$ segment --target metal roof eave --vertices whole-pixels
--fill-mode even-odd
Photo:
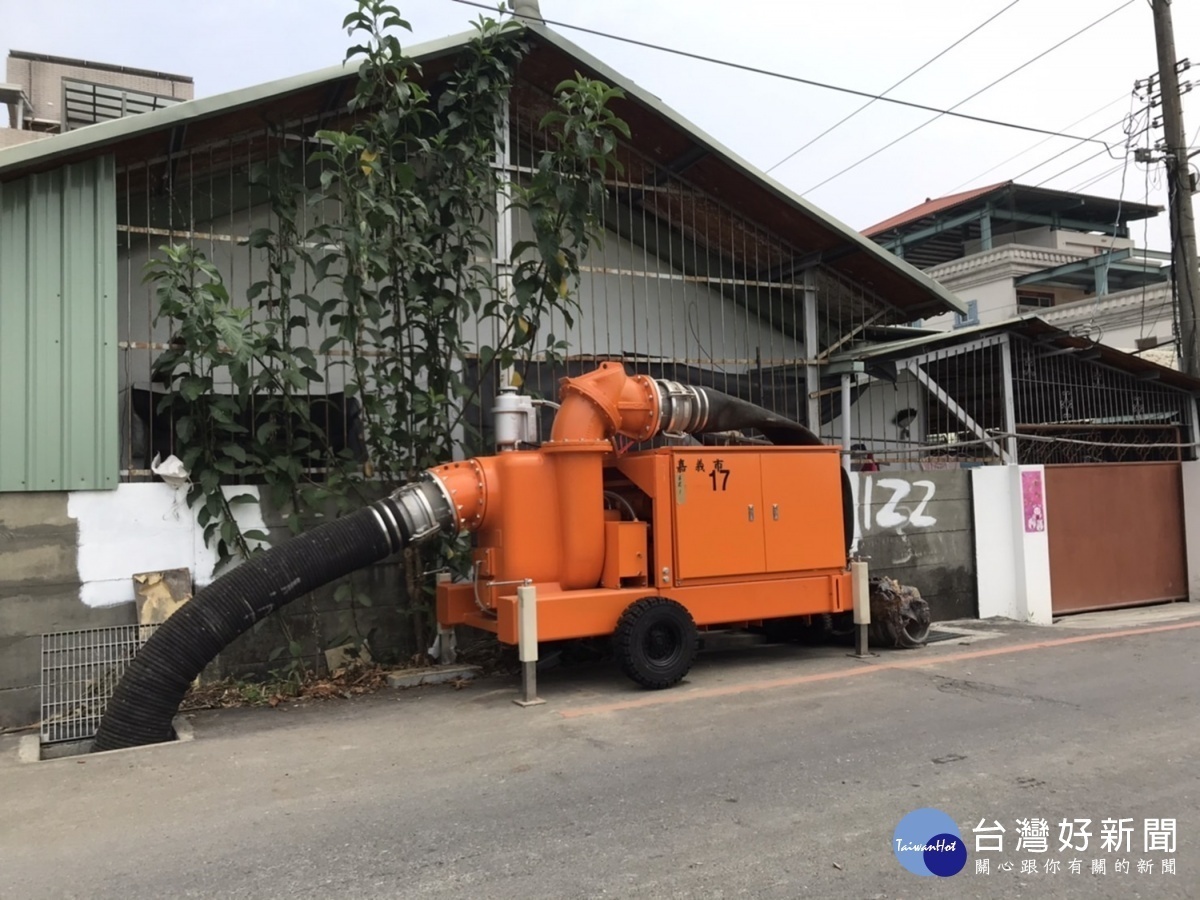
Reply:
[[[908,280],[937,298],[951,311],[967,313],[966,304],[946,288],[917,269],[885,250],[861,233],[817,208],[725,146],[633,81],[610,67],[573,42],[541,23],[531,22],[526,26],[546,41],[591,68],[604,79],[691,136],[695,142],[812,219],[841,234],[848,244],[898,272]]]
[[[909,351],[921,351],[933,345],[958,342],[996,332],[1010,329],[1013,325],[1038,318],[1036,313],[1028,313],[1002,322],[976,325],[900,340],[849,349],[830,356],[830,362],[843,362],[891,357],[902,357]]]
[[[1101,364],[1135,376],[1145,373],[1153,373],[1160,383],[1194,396],[1200,396],[1200,380],[1177,370],[1071,333],[1041,318],[1037,312],[1031,312],[998,322],[963,328],[922,337],[847,350],[829,357],[831,363],[888,359],[902,359],[938,345],[960,343],[992,334],[1006,333],[1015,334],[1059,347],[1068,347],[1078,350],[1093,349],[1099,351]]]
[[[164,109],[87,126],[42,140],[0,150],[0,175],[33,163],[40,164],[88,150],[100,150],[126,139],[171,128],[177,125],[227,113],[344,78],[355,77],[359,63],[352,61],[314,71],[194,100],[185,101]],[[424,61],[457,49],[466,44],[476,32],[469,31],[413,46],[407,53],[415,61]]]

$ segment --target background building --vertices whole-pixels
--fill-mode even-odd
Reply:
[[[1174,314],[1168,253],[1137,247],[1131,223],[1148,220],[1162,211],[1159,206],[1003,182],[928,201],[867,229],[866,234],[957,294],[969,308],[965,314],[924,319],[923,326],[939,329],[992,325],[1032,311],[1060,328],[1121,350],[1145,354],[1166,365],[1174,365]]]
[[[0,149],[66,132],[95,123],[160,109],[194,98],[194,85],[191,77],[13,50],[8,54],[6,82],[0,85],[0,102],[8,108],[8,128],[0,128]]]

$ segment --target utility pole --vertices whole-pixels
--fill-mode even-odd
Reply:
[[[1196,230],[1191,195],[1192,189],[1187,150],[1187,138],[1184,127],[1171,12],[1171,0],[1151,0],[1155,28],[1163,120],[1172,242],[1172,266],[1179,296],[1180,316],[1179,354],[1183,370],[1189,375],[1200,376],[1200,345],[1198,341],[1197,322],[1200,317],[1200,267],[1197,262]]]

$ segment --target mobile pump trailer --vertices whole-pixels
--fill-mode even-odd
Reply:
[[[534,408],[527,398],[503,393],[495,411],[498,455],[444,466],[432,471],[448,493],[461,529],[475,531],[474,576],[471,582],[438,586],[438,620],[444,625],[465,624],[493,632],[504,643],[518,643],[517,584],[535,585],[539,641],[612,636],[619,663],[627,675],[648,688],[668,687],[683,678],[692,663],[698,627],[844,612],[852,604],[840,448],[825,446],[805,429],[723,394],[625,373],[618,364],[606,363],[585,376],[565,380],[550,439],[533,449],[517,449],[536,444]],[[641,442],[660,434],[698,434],[756,423],[772,430],[783,446],[682,446],[615,454],[612,441],[616,435]]]
[[[853,604],[849,554],[853,533],[852,495],[838,446],[827,446],[805,426],[713,389],[627,373],[618,363],[606,362],[587,374],[563,380],[549,440],[538,441],[537,409],[530,397],[502,390],[494,412],[497,454],[440,465],[367,508],[301,535],[238,566],[202,590],[161,625],[130,664],[101,721],[96,750],[171,740],[171,719],[191,682],[223,647],[264,616],[310,590],[437,534],[474,533],[472,577],[437,586],[437,615],[440,626],[468,625],[493,633],[505,644],[519,643],[518,586],[535,588],[538,642],[612,636],[618,663],[627,675],[646,688],[670,688],[690,671],[702,628],[837,621],[847,617]],[[619,453],[613,441],[720,433],[755,428],[771,445],[682,445]],[[891,633],[899,643],[920,643],[928,626],[928,608],[913,596],[890,598]]]

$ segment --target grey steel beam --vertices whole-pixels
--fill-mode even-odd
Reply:
[[[970,222],[980,220],[990,212],[987,208],[983,210],[975,210],[941,221],[903,236],[881,243],[884,249],[895,252],[896,248],[919,242]]]
[[[805,360],[805,377],[807,405],[806,409],[807,417],[806,425],[815,434],[820,434],[820,399],[817,393],[820,389],[820,369],[816,361],[820,351],[819,344],[816,282],[814,274],[811,270],[804,273],[803,306],[803,333]]]
[[[1133,252],[1131,248],[1126,248],[1120,250],[1108,251],[1085,259],[1038,271],[1014,279],[1014,285],[1018,287],[1026,285],[1043,283],[1074,274],[1102,268],[1112,263],[1118,262],[1129,258]]]
[[[1049,216],[1041,214],[1025,213],[1002,209],[994,209],[991,214],[995,218],[1027,224],[1045,225],[1057,228],[1086,232],[1098,231],[1118,237],[1128,237],[1130,231],[1126,225],[1114,226],[1110,224],[1090,222],[1057,216]]]

